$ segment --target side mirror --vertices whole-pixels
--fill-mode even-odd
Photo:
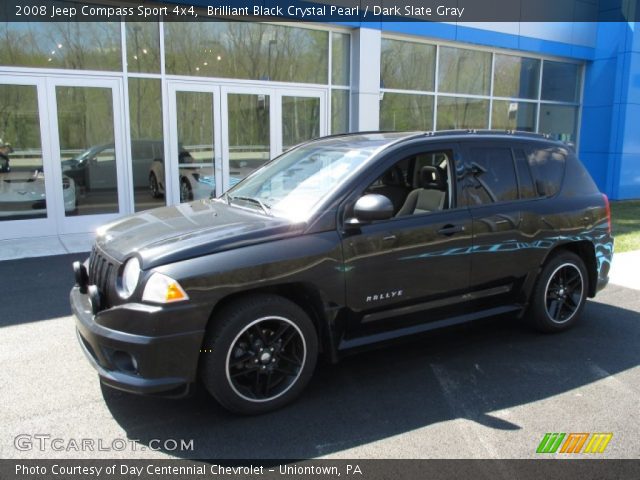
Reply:
[[[394,214],[394,207],[390,199],[385,196],[378,194],[367,194],[358,199],[354,207],[354,218],[348,219],[346,223],[350,225],[356,225],[381,220],[386,220],[392,218]]]

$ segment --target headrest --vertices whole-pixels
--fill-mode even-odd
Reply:
[[[420,187],[426,189],[434,189],[444,191],[446,190],[446,185],[437,167],[431,166],[423,166],[420,171]]]

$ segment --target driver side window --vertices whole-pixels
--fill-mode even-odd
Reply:
[[[366,194],[373,193],[383,195],[390,200],[394,208],[394,217],[400,217],[444,210],[452,206],[451,168],[453,156],[452,152],[448,150],[440,150],[416,154],[405,158],[396,163],[364,190]]]

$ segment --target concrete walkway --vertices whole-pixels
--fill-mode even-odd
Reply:
[[[73,235],[25,238],[14,240],[0,240],[0,261],[54,255],[59,255],[72,253],[89,252],[95,237],[91,234],[71,234]],[[636,251],[615,254],[610,271],[610,279],[611,283],[633,289],[640,290],[640,250]]]
[[[62,255],[72,253],[89,252],[96,236],[92,233],[85,233],[83,234],[72,234],[56,236],[32,237],[8,240],[0,240],[0,261],[7,260],[57,255]]]

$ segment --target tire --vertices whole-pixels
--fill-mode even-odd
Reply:
[[[310,380],[316,365],[318,353],[318,340],[313,322],[299,306],[288,300],[278,296],[261,294],[243,298],[229,304],[213,317],[205,338],[201,360],[201,379],[208,392],[224,407],[232,412],[249,415],[265,413],[282,407],[298,397]]]
[[[189,183],[186,179],[182,179],[180,183],[180,202],[183,203],[193,200],[193,196],[192,189]]]
[[[149,176],[149,186],[151,194],[153,198],[160,198],[161,196],[159,188],[159,185],[155,174],[151,173]]]
[[[562,251],[548,260],[543,267],[536,282],[527,313],[527,319],[537,329],[544,332],[551,333],[567,330],[576,324],[580,317],[586,301],[588,289],[588,274],[583,260],[576,254],[566,251]]]

